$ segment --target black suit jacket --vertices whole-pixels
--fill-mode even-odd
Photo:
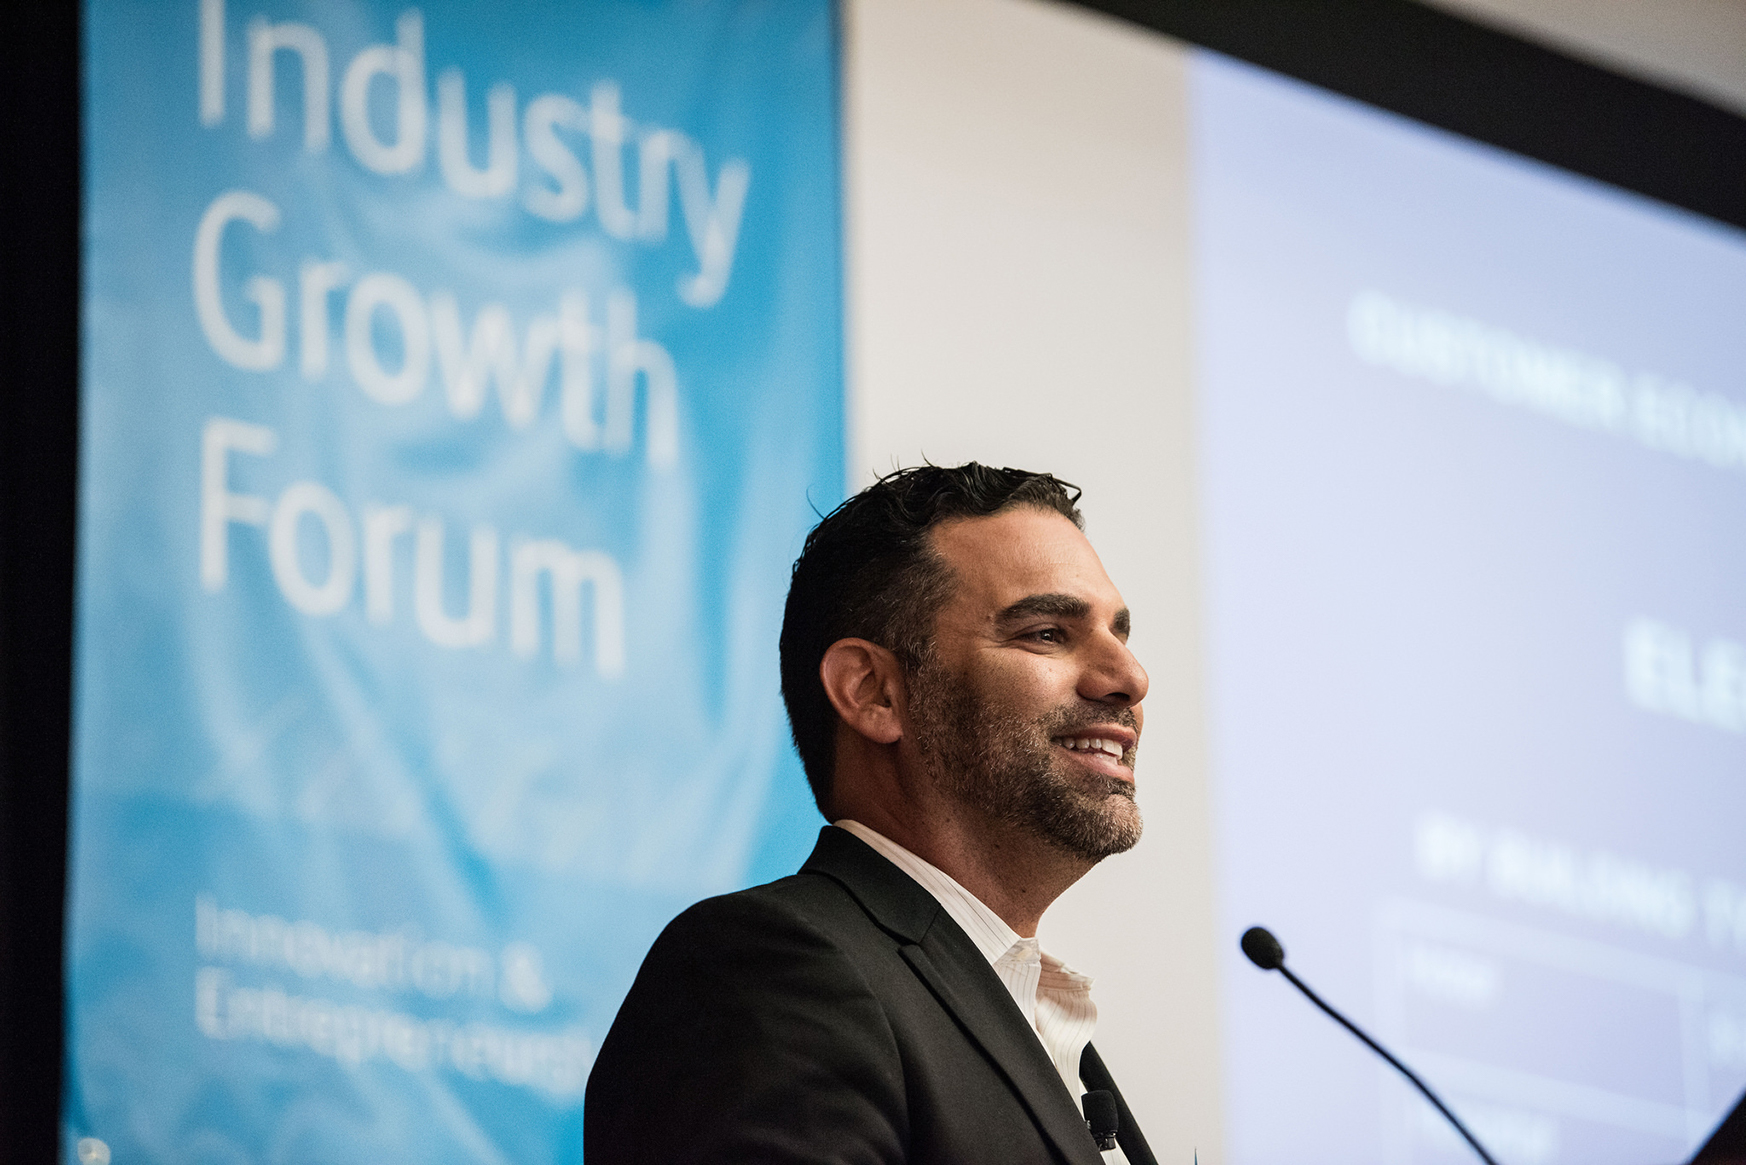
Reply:
[[[849,832],[829,826],[798,875],[698,904],[672,922],[652,947],[604,1043],[588,1082],[583,1122],[587,1165],[629,1163],[801,1162],[1101,1165],[1102,1160],[1073,1097],[988,962],[929,892]],[[1124,1104],[1121,1144],[1133,1165],[1155,1165]],[[1114,1086],[1090,1047],[1081,1070],[1088,1087]]]

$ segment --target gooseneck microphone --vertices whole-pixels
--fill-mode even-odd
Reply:
[[[1258,967],[1264,970],[1277,970],[1315,1005],[1385,1060],[1411,1082],[1442,1115],[1487,1165],[1497,1165],[1495,1160],[1447,1106],[1414,1072],[1337,1010],[1323,1000],[1285,965],[1285,953],[1279,941],[1265,928],[1257,926],[1249,929],[1241,936],[1240,945],[1244,954]]]

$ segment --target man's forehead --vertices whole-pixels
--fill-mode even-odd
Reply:
[[[972,601],[988,615],[999,616],[1018,604],[1051,605],[1059,610],[1030,612],[1068,617],[1067,605],[1082,605],[1081,616],[1097,605],[1120,604],[1120,598],[1088,540],[1073,522],[1054,511],[1028,507],[1017,507],[990,516],[955,519],[934,528],[934,546],[954,571],[959,598]]]

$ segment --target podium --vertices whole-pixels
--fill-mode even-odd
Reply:
[[[1743,1095],[1731,1112],[1724,1118],[1710,1137],[1697,1151],[1688,1165],[1746,1165],[1746,1095]]]

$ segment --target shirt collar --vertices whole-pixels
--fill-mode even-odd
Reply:
[[[1017,947],[1028,947],[1034,959],[1038,950],[1036,939],[1025,940],[997,914],[942,870],[871,828],[851,819],[844,819],[833,823],[860,839],[912,878],[932,895],[972,941],[992,966]]]

